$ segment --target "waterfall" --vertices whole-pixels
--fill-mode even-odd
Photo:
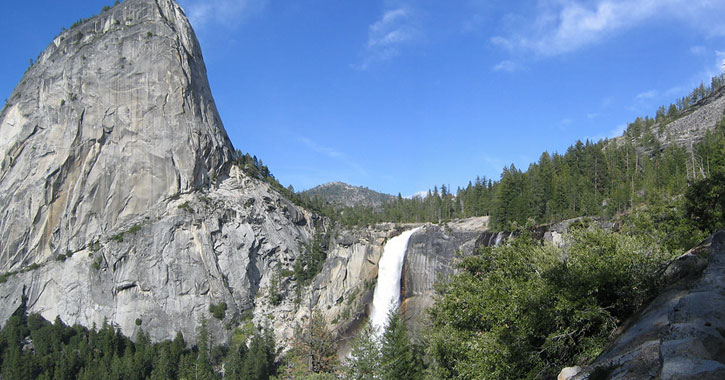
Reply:
[[[503,234],[505,234],[501,231],[496,235],[496,239],[494,245],[492,246],[497,247],[500,245],[500,244],[503,238]]]
[[[374,293],[372,309],[370,319],[373,326],[381,333],[387,324],[389,312],[397,308],[400,304],[401,282],[402,271],[408,242],[412,234],[419,230],[421,227],[406,231],[388,241],[385,246],[381,257],[378,264],[378,274],[376,287]]]

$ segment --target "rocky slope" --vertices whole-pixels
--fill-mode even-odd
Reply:
[[[721,88],[684,110],[681,116],[671,122],[654,124],[651,129],[655,137],[663,147],[674,144],[687,148],[700,141],[705,137],[707,131],[711,130],[722,120],[725,113],[725,88]],[[625,135],[613,139],[619,144],[623,143],[629,138]],[[643,151],[647,151],[643,147],[639,147]]]
[[[319,198],[329,203],[348,207],[359,206],[378,207],[388,202],[395,200],[394,196],[374,191],[364,187],[354,186],[340,182],[333,182],[321,185],[308,190],[301,192],[301,195],[311,198]]]

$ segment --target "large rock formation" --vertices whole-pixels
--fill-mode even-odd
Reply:
[[[207,185],[210,178],[223,173],[233,158],[234,151],[223,128],[210,91],[199,45],[182,9],[172,0],[129,0],[59,35],[28,70],[0,113],[0,243],[0,271],[6,271],[33,263],[42,263],[68,251],[78,251],[94,240],[138,218],[165,199]]]
[[[474,253],[477,241],[487,229],[488,217],[477,217],[449,223],[442,225],[427,225],[412,236],[408,244],[403,272],[401,296],[401,309],[404,319],[413,331],[419,331],[426,321],[426,310],[434,304],[435,289],[434,285],[439,281],[445,281],[448,277],[456,272],[455,259]]]
[[[377,277],[377,266],[385,241],[410,226],[383,225],[349,230],[335,229],[329,222],[291,203],[267,182],[247,175],[235,164],[234,150],[226,135],[211,96],[199,45],[182,9],[172,0],[128,0],[60,34],[27,72],[0,113],[0,291],[0,324],[4,323],[26,295],[28,308],[52,321],[58,315],[66,324],[101,325],[105,320],[118,326],[123,333],[133,337],[141,327],[155,340],[171,338],[180,330],[192,342],[200,319],[211,318],[210,327],[219,342],[240,322],[250,316],[257,324],[272,324],[282,346],[293,338],[295,326],[305,322],[312,310],[318,310],[340,337],[350,337],[366,319]],[[470,253],[486,221],[479,219],[442,226],[428,226],[413,238],[405,270],[404,307],[407,319],[416,323],[432,300],[433,284],[439,274],[450,275],[456,249]],[[330,234],[325,265],[309,286],[301,288],[291,275],[293,263],[316,233],[321,231]],[[225,303],[227,308],[220,319],[212,318],[208,307]]]
[[[173,0],[129,0],[59,35],[24,76],[0,114],[0,150],[4,156],[0,170],[0,296],[0,323],[4,323],[25,291],[30,309],[52,320],[57,316],[67,323],[101,324],[105,318],[131,336],[138,328],[136,319],[154,340],[173,337],[177,330],[193,339],[199,319],[209,316],[208,305],[224,302],[229,306],[223,321],[214,324],[222,336],[222,325],[233,326],[244,310],[253,309],[258,290],[269,282],[270,272],[290,266],[302,245],[313,235],[314,216],[290,203],[264,182],[244,175],[233,163],[234,152],[221,123],[210,92],[200,48],[182,9]]]

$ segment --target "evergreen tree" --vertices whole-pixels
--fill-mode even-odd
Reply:
[[[377,330],[368,322],[353,341],[351,345],[351,353],[345,364],[346,374],[346,379],[353,380],[375,380],[379,378],[381,358],[380,344],[377,337]]]
[[[424,370],[422,359],[422,353],[418,346],[412,343],[408,334],[407,328],[398,311],[392,311],[389,316],[388,323],[381,339],[380,376],[382,380],[416,380],[421,378]]]

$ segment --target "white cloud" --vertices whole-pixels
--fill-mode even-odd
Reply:
[[[506,72],[511,73],[517,71],[521,69],[521,66],[517,63],[513,61],[509,60],[504,60],[493,66],[492,70],[495,72]]]
[[[220,26],[231,29],[236,27],[250,15],[259,12],[266,6],[267,0],[183,0],[181,2],[192,25],[198,30],[203,30],[207,27],[212,26]]]
[[[640,101],[647,100],[655,98],[660,94],[657,90],[649,90],[644,92],[643,92],[636,95],[635,99],[636,101]]]
[[[408,196],[405,196],[405,198],[410,199],[412,199],[417,197],[423,199],[425,199],[426,198],[428,194],[428,190],[422,190]]]
[[[371,64],[389,60],[397,57],[400,53],[402,48],[418,39],[421,34],[421,32],[417,25],[416,18],[413,11],[408,7],[399,7],[385,11],[379,19],[368,27],[368,39],[363,54],[362,62],[352,66],[361,70],[366,70]]]
[[[541,2],[534,20],[527,20],[531,27],[520,29],[506,36],[496,36],[491,39],[492,43],[512,52],[532,52],[539,56],[553,56],[568,53],[598,43],[614,34],[642,25],[646,21],[666,19],[683,23],[700,30],[709,35],[725,35],[725,27],[716,15],[722,15],[725,10],[725,2],[708,0],[598,0],[594,1],[552,0]]]

